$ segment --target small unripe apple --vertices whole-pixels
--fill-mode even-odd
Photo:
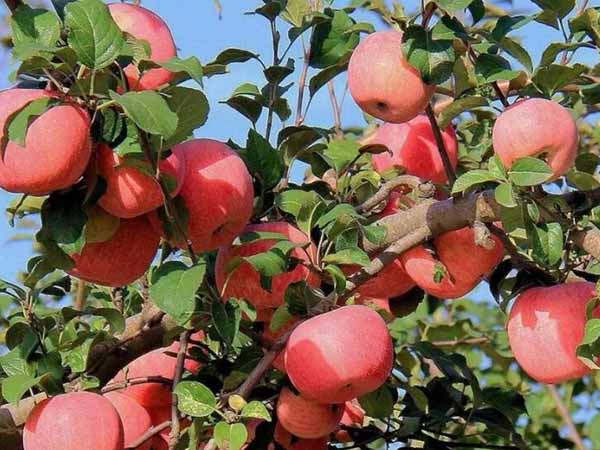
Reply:
[[[106,182],[106,190],[97,203],[105,210],[116,217],[125,218],[132,218],[148,213],[164,204],[164,196],[158,181],[153,177],[135,167],[124,165],[126,161],[105,144],[100,144],[97,150],[98,173]],[[171,196],[175,197],[179,192],[183,184],[185,172],[185,162],[182,155],[175,151],[159,165],[163,177],[170,177],[172,184]]]
[[[145,433],[149,430],[152,424],[148,411],[133,399],[118,392],[115,391],[104,394],[104,397],[110,401],[117,411],[121,419],[123,425],[124,437],[124,444],[125,448],[129,447]],[[150,442],[148,441],[136,449],[138,450],[151,450]]]
[[[155,62],[166,62],[176,56],[177,50],[171,33],[166,23],[155,13],[138,5],[123,3],[115,3],[108,6],[114,20],[121,30],[140,40],[146,41],[149,45],[150,51],[150,59]],[[155,68],[144,72],[140,79],[140,71],[133,63],[123,68],[129,85],[129,89],[137,91],[146,90],[154,90],[170,82],[173,78],[173,73],[163,68]]]
[[[223,298],[244,298],[257,308],[276,308],[283,304],[286,289],[292,283],[304,280],[313,287],[318,287],[320,283],[319,277],[308,268],[300,263],[295,266],[291,271],[273,276],[272,281],[271,292],[264,290],[260,283],[260,275],[248,262],[243,262],[230,273],[226,271],[228,266],[234,258],[252,256],[269,250],[277,241],[269,239],[262,239],[239,245],[235,245],[221,248],[218,253],[215,267],[216,281],[219,291],[224,293]],[[291,256],[303,262],[309,263],[316,256],[316,248],[308,236],[287,222],[272,222],[250,225],[240,234],[255,232],[268,232],[281,234],[294,243],[307,245],[306,249],[301,247],[292,250]]]
[[[531,288],[519,295],[510,312],[507,327],[510,346],[517,362],[530,377],[541,383],[554,384],[580,378],[592,371],[576,356],[577,346],[582,342],[585,332],[587,303],[597,295],[595,285],[589,282],[578,282],[546,287]],[[600,318],[600,309],[595,309],[593,316]]]
[[[45,195],[53,191],[68,188],[77,182],[84,172],[91,156],[90,117],[84,109],[74,104],[61,104],[50,108],[32,121],[27,130],[24,146],[9,140],[0,160],[0,187],[6,191],[34,195]],[[39,89],[10,89],[0,92],[0,140],[7,139],[4,135],[8,121],[13,115],[33,101],[45,98],[54,98],[54,93]]]
[[[402,32],[395,31],[380,31],[367,36],[355,49],[350,59],[348,70],[348,83],[351,94],[357,104],[364,112],[387,122],[398,123],[407,122],[424,111],[434,92],[434,87],[424,83],[418,70],[409,64],[402,51]]]
[[[86,243],[80,253],[70,255],[76,265],[67,273],[78,278],[96,284],[115,287],[123,286],[132,283],[141,277],[150,266],[159,246],[160,236],[151,225],[146,216],[142,216],[132,219],[122,219],[114,235],[104,242]]]
[[[46,399],[36,405],[28,417],[23,430],[23,442],[24,450],[80,450],[84,449],[105,450],[123,450],[124,446],[123,427],[118,412],[109,400],[100,395],[87,392],[73,392]]]
[[[437,183],[447,183],[448,179],[430,123],[426,115],[419,115],[408,122],[400,124],[386,123],[380,126],[373,134],[362,141],[365,144],[378,144],[386,146],[391,153],[385,152],[373,155],[372,160],[373,166],[380,174],[395,167],[404,169],[407,174]],[[453,128],[450,124],[442,133],[443,139],[447,153],[453,168],[456,168],[458,160],[458,142]]]
[[[245,164],[238,154],[225,144],[211,139],[194,139],[175,146],[173,152],[181,152],[185,160],[186,170],[183,185],[179,194],[185,204],[188,214],[188,236],[195,252],[207,252],[230,244],[243,230],[252,216],[254,195],[252,179]],[[162,225],[154,213],[150,216],[154,225],[162,230]],[[176,242],[177,246],[185,248],[185,242]]]
[[[475,244],[474,232],[472,228],[466,227],[461,229],[445,233],[434,239],[432,243],[435,250],[435,254],[424,246],[420,245],[402,254],[401,258],[406,272],[422,290],[441,299],[452,299],[461,297],[469,292],[502,261],[504,254],[504,248],[501,242],[496,236],[492,235],[491,238],[494,242],[494,247],[490,249],[483,248]]]
[[[296,395],[293,391],[287,388],[283,388],[279,397],[276,409],[279,422],[285,429],[294,435],[301,438],[312,439],[326,436],[337,428],[343,413],[343,405],[325,404],[304,398],[300,395]]]
[[[389,376],[393,366],[393,344],[385,322],[378,313],[366,306],[358,305],[349,305],[317,316],[303,322],[292,332],[287,344],[285,354],[285,365],[288,376],[295,387],[304,397],[325,403],[343,403],[371,392],[380,387]]]
[[[364,424],[365,412],[359,405],[357,400],[344,403],[344,411],[339,425],[344,425],[345,427],[362,428],[363,424]],[[335,434],[336,441],[343,443],[353,442],[353,440],[348,431],[340,428]]]
[[[550,100],[539,98],[531,98],[516,102],[504,111],[497,119],[492,132],[494,151],[506,167],[510,168],[516,160],[526,157],[533,157],[544,155],[552,171],[554,179],[564,175],[572,166],[577,155],[578,143],[578,133],[577,126],[570,112],[558,103]]]

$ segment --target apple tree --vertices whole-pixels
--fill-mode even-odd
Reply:
[[[585,0],[533,0],[518,7],[485,0],[407,2],[375,0],[257,0],[247,3],[248,14],[260,18],[273,53],[266,55],[244,48],[220,48],[216,38],[211,62],[179,54],[168,23],[138,1],[56,0],[46,3],[6,0],[10,33],[6,41],[15,62],[11,88],[0,92],[0,188],[15,195],[6,215],[11,224],[35,223],[33,255],[17,280],[0,280],[0,446],[1,450],[320,449],[535,449],[600,449],[597,358],[600,351],[600,177],[600,135],[593,116],[600,111],[600,10]],[[245,130],[246,139],[221,142],[202,131],[215,102],[225,97],[231,126]],[[207,78],[226,77],[242,65],[256,75],[230,93],[212,92]],[[320,97],[330,101],[332,121],[312,123],[309,107]],[[519,38],[533,32],[538,42],[548,36],[539,59]],[[363,111],[361,122],[350,126],[342,121],[342,107]],[[290,56],[300,47],[303,58]]]

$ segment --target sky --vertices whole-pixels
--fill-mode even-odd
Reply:
[[[268,61],[271,57],[270,32],[265,19],[260,16],[243,14],[262,4],[262,0],[220,0],[223,8],[220,18],[212,0],[143,0],[142,5],[158,13],[169,24],[179,49],[179,57],[197,56],[204,63],[209,62],[223,49],[232,47],[248,49],[261,55]],[[230,138],[244,144],[250,122],[219,101],[226,100],[236,87],[245,82],[263,83],[262,70],[256,61],[232,65],[229,74],[205,80],[205,92],[209,98],[211,109],[207,123],[195,134],[199,137],[208,137],[225,141]],[[0,220],[0,278],[14,281],[18,272],[24,268],[31,253],[31,241],[14,241],[12,237],[23,231],[11,228],[6,220]],[[561,34],[547,27],[534,23],[512,34],[521,38],[535,61],[539,61],[539,57],[547,44],[553,40],[561,40]],[[323,89],[314,100],[306,120],[308,125],[330,126],[332,122],[332,113],[326,90]],[[353,103],[350,97],[346,96],[342,111],[343,126],[364,125],[361,112]],[[0,90],[11,86],[7,78],[12,66],[9,55],[0,55]],[[290,56],[296,59],[296,68],[302,65],[302,47],[299,40],[290,52]],[[537,7],[528,1],[517,0],[514,7],[521,12],[534,12]],[[10,202],[15,199],[14,195],[0,192],[0,210],[4,210]],[[379,29],[385,26],[373,15],[364,12],[359,18],[373,21]],[[345,88],[345,76],[340,76],[335,84],[339,97]],[[295,83],[289,94],[290,102],[294,111],[297,89]],[[419,3],[412,0],[404,3],[408,11],[413,11]],[[335,4],[343,6],[347,1],[338,0]],[[264,131],[264,123],[259,123],[259,130]]]

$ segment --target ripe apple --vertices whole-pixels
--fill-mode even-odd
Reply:
[[[151,225],[146,216],[130,219],[122,219],[115,233],[111,238],[104,242],[86,243],[80,253],[70,255],[76,265],[68,273],[73,276],[92,283],[116,287],[129,284],[140,278],[150,266],[159,246],[160,237]]]
[[[133,166],[122,165],[127,162],[105,144],[100,144],[97,150],[98,173],[106,182],[106,190],[98,202],[101,207],[112,215],[122,218],[132,218],[148,213],[164,204],[164,195],[158,182],[155,178]],[[173,180],[173,189],[170,196],[175,197],[179,192],[183,184],[185,172],[185,162],[182,155],[178,152],[174,152],[160,164],[161,173]]]
[[[554,179],[564,175],[574,163],[577,154],[578,144],[578,133],[577,126],[570,112],[558,103],[550,100],[539,98],[531,98],[516,102],[504,111],[497,119],[492,132],[494,151],[506,167],[510,168],[516,160],[526,157],[533,157],[544,155],[552,171]]]
[[[409,64],[402,51],[402,33],[396,30],[375,32],[364,39],[355,49],[350,59],[348,70],[348,83],[351,94],[357,104],[364,112],[387,122],[398,123],[407,122],[424,111],[434,92],[435,88],[424,83],[418,70]]]
[[[263,289],[260,283],[260,275],[249,263],[243,262],[231,272],[227,273],[228,266],[234,258],[251,256],[267,251],[277,242],[270,239],[261,239],[244,244],[220,248],[218,253],[215,268],[217,286],[224,298],[242,298],[246,299],[257,308],[275,308],[283,304],[286,289],[292,283],[304,280],[313,287],[319,286],[320,280],[318,276],[302,264],[297,264],[291,271],[274,276],[272,280],[271,292]],[[291,256],[303,262],[309,263],[316,254],[316,248],[308,236],[287,222],[272,222],[252,225],[246,227],[243,233],[260,232],[268,232],[281,234],[288,238],[292,243],[307,244],[307,249],[299,248],[292,250]]]
[[[146,41],[149,45],[151,60],[158,63],[166,62],[176,56],[177,50],[171,33],[166,23],[155,13],[138,5],[123,3],[115,3],[108,6],[114,20],[122,31],[129,34],[139,40]],[[141,77],[137,66],[130,64],[124,70],[130,89],[135,91],[150,90],[155,90],[168,83],[173,79],[174,74],[166,69],[162,68],[155,68],[144,72]]]
[[[110,401],[117,411],[120,417],[123,426],[124,436],[124,444],[125,448],[129,447],[147,431],[149,430],[152,425],[151,419],[148,411],[139,404],[133,399],[118,392],[115,391],[104,394],[104,397]],[[151,450],[150,442],[148,441],[136,449],[140,450]]]
[[[407,174],[437,183],[447,183],[448,180],[429,120],[426,115],[419,115],[408,122],[399,124],[387,123],[380,126],[373,134],[362,141],[363,144],[377,144],[386,146],[390,151],[372,155],[372,164],[377,172],[382,173],[394,167],[403,168]],[[453,127],[449,125],[442,134],[448,156],[453,167],[456,167],[458,160],[458,143]]]
[[[313,439],[303,439],[295,437],[282,426],[280,422],[277,422],[274,432],[274,441],[286,450],[327,450],[328,446],[328,438],[325,436]],[[275,450],[276,448],[273,443],[269,445],[268,450]]]
[[[586,319],[586,305],[596,294],[595,284],[588,282],[577,282],[547,287],[531,288],[519,295],[510,312],[507,327],[510,346],[517,362],[530,377],[541,383],[554,384],[580,378],[589,373],[590,369],[576,357],[577,346],[583,341]],[[600,309],[596,309],[593,317],[600,318]]]
[[[504,254],[504,248],[500,240],[495,236],[491,236],[495,244],[492,249],[486,249],[475,244],[474,232],[472,228],[467,227],[443,234],[432,241],[437,255],[433,255],[424,245],[418,246],[402,254],[401,258],[406,272],[422,290],[441,299],[452,299],[460,297],[469,292],[502,261]]]
[[[340,425],[344,425],[345,427],[362,428],[363,424],[364,424],[365,412],[360,406],[357,400],[353,400],[345,403],[342,417],[340,421]],[[348,443],[353,441],[353,440],[348,431],[343,429],[341,429],[334,433],[336,441],[342,443]]]
[[[30,414],[26,421],[23,433],[23,442],[24,450],[79,450],[83,449],[106,450],[124,450],[124,436],[122,423],[117,411],[110,401],[100,395],[88,392],[73,392],[49,398],[37,404]]]
[[[188,224],[188,236],[195,252],[207,252],[229,244],[240,234],[252,216],[254,195],[252,179],[243,161],[236,152],[223,143],[208,139],[194,139],[173,147],[174,152],[181,152],[185,160],[186,170],[183,185],[179,194],[186,206],[189,215]],[[155,214],[151,214],[152,222],[162,230],[162,225]],[[184,247],[184,243],[179,241],[178,246]]]
[[[24,146],[9,140],[0,161],[0,187],[7,191],[32,195],[45,195],[53,191],[68,188],[78,181],[84,172],[91,156],[90,125],[90,117],[85,110],[74,104],[62,104],[50,108],[35,119],[28,127]],[[39,89],[10,89],[0,92],[0,140],[4,140],[7,122],[14,114],[35,100],[54,97],[53,93]]]
[[[165,405],[166,406],[151,407],[147,409],[151,419],[151,425],[155,427],[165,422],[171,420],[172,416],[171,406]],[[171,427],[167,427],[156,436],[152,445],[152,450],[168,449],[168,444],[171,431]],[[190,426],[192,422],[188,419],[182,419],[180,422],[180,426],[182,430]]]
[[[300,395],[296,395],[293,391],[288,388],[283,388],[280,394],[277,405],[276,410],[279,423],[288,431],[299,438],[313,439],[325,436],[334,431],[338,425],[343,413],[343,409],[342,405],[326,404],[304,398]]]
[[[366,306],[358,305],[349,305],[311,318],[300,324],[292,333],[287,344],[285,354],[285,365],[288,376],[295,387],[304,397],[325,403],[343,403],[373,391],[380,387],[390,375],[393,365],[393,344],[385,322],[378,313]]]

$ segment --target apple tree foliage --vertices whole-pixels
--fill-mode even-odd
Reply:
[[[395,342],[395,371],[383,387],[359,400],[368,417],[368,425],[351,433],[355,444],[335,444],[341,448],[381,448],[394,444],[401,448],[452,449],[551,449],[600,447],[599,372],[551,390],[530,380],[513,361],[504,328],[509,301],[526,287],[559,283],[570,277],[599,281],[600,263],[574,245],[571,236],[576,231],[600,225],[599,130],[593,119],[600,103],[600,70],[597,65],[600,40],[600,9],[574,0],[533,0],[514,14],[504,2],[473,0],[424,2],[423,9],[407,10],[399,1],[255,0],[247,3],[248,13],[264,18],[265,39],[272,40],[272,55],[260,55],[247,48],[216,48],[213,61],[203,61],[188,55],[159,64],[177,74],[174,82],[160,91],[117,93],[119,69],[134,61],[143,70],[154,68],[143,42],[121,35],[101,0],[54,0],[51,9],[34,8],[12,1],[6,3],[16,8],[10,19],[12,56],[19,62],[11,80],[23,86],[43,87],[50,81],[94,111],[93,134],[97,141],[109,143],[128,163],[149,171],[149,158],[203,130],[212,103],[221,100],[231,108],[230,124],[248,129],[246,141],[228,143],[242,155],[255,181],[255,217],[291,221],[318,242],[317,270],[326,281],[319,291],[294,283],[286,294],[286,304],[277,310],[271,326],[276,329],[295,316],[302,319],[319,312],[325,298],[348,297],[346,276],[340,267],[349,263],[367,266],[372,258],[363,243],[376,247],[385,241],[387,230],[373,223],[373,217],[357,208],[399,173],[378,174],[370,165],[371,154],[387,150],[359,144],[360,137],[374,125],[373,117],[349,129],[339,121],[340,91],[336,97],[332,81],[344,78],[349,59],[361,36],[387,26],[404,30],[405,56],[428,83],[437,85],[436,110],[439,127],[454,123],[459,139],[460,159],[455,182],[437,187],[458,201],[468,193],[488,191],[499,205],[510,253],[487,280],[494,299],[442,301],[415,289],[392,302],[394,318],[388,326]],[[214,254],[192,255],[164,244],[152,268],[141,282],[115,289],[83,285],[65,274],[72,263],[65,250],[84,245],[91,225],[81,206],[97,198],[103,187],[100,179],[86,191],[73,189],[43,197],[17,197],[6,213],[12,224],[37,222],[35,252],[18,280],[0,281],[0,389],[3,408],[37,393],[57,394],[71,388],[100,390],[112,374],[101,369],[108,354],[114,359],[132,322],[153,307],[175,323],[161,338],[167,343],[187,328],[207,331],[206,350],[197,355],[206,365],[197,376],[186,375],[176,389],[181,413],[192,419],[192,425],[182,431],[178,449],[194,449],[212,427],[217,446],[240,450],[247,433],[246,424],[254,418],[266,419],[249,449],[267,448],[273,433],[273,401],[286,379],[279,371],[266,371],[244,400],[229,396],[252,374],[264,354],[255,310],[243,299],[221,300],[214,284]],[[581,141],[576,166],[562,179],[549,182],[551,171],[542,159],[528,158],[507,172],[492,154],[491,128],[507,97],[499,94],[498,82],[509,82],[508,101],[527,96],[553,97],[577,116]],[[291,246],[282,245],[249,260],[260,273],[263,285],[295,263],[290,256]],[[519,38],[537,25],[559,30],[564,39],[547,43],[539,61],[534,60]],[[230,93],[205,90],[203,80],[236,71],[241,63],[257,75]],[[578,355],[592,366],[600,348],[600,325],[591,319]],[[329,95],[334,115],[329,123],[311,123],[304,120],[314,97]],[[22,140],[32,119],[42,111],[22,109],[5,130],[12,140]],[[186,208],[174,202],[176,219],[185,226]],[[304,58],[290,58],[290,48],[304,45]],[[307,169],[301,181],[289,177],[299,166]],[[579,192],[568,204],[561,194]]]

